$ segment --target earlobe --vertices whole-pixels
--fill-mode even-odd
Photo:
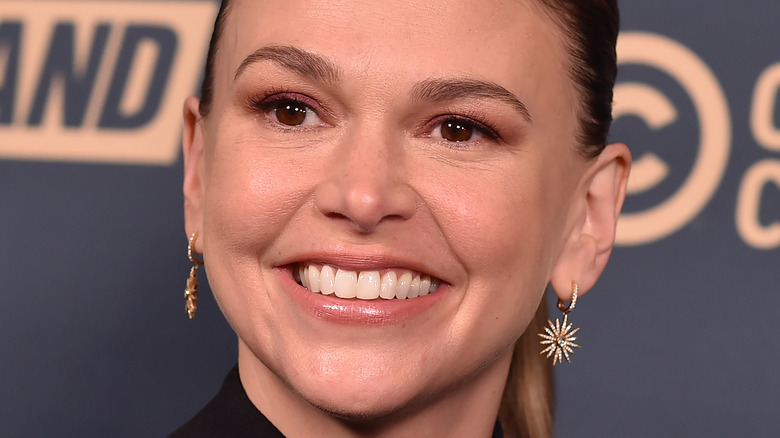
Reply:
[[[614,244],[616,225],[625,197],[631,161],[630,150],[623,144],[609,144],[593,162],[584,175],[584,189],[579,200],[584,208],[572,230],[551,275],[550,282],[560,299],[570,300],[572,279],[579,282],[580,296],[591,289],[605,268]]]
[[[199,112],[199,99],[195,97],[190,97],[185,100],[183,111],[183,135],[182,139],[184,170],[183,189],[184,201],[185,230],[188,237],[197,231],[202,230],[203,218],[203,205],[204,182],[203,167],[204,142],[202,130],[203,121]]]

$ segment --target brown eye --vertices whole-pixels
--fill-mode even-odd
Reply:
[[[272,110],[275,112],[277,120],[284,125],[293,126],[298,126],[303,124],[306,120],[307,115],[310,110],[305,104],[298,102],[282,102]]]
[[[471,140],[475,133],[475,127],[465,121],[451,119],[449,120],[445,120],[441,125],[440,131],[441,137],[448,141],[459,142]]]

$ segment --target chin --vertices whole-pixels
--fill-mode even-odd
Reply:
[[[372,389],[363,389],[353,397],[341,392],[337,397],[329,396],[311,396],[301,395],[310,405],[331,416],[358,425],[375,425],[390,421],[397,421],[398,417],[403,416],[409,407],[418,403],[422,397],[418,396],[404,397],[399,394],[387,396]]]
[[[311,404],[316,408],[335,418],[358,424],[365,423],[375,424],[379,421],[386,420],[397,416],[409,404],[389,404],[385,402],[377,403],[371,405],[362,403],[358,404],[327,401],[323,404]]]
[[[363,379],[357,380],[350,376],[351,380],[347,381],[325,381],[315,378],[293,384],[295,391],[310,405],[334,417],[358,424],[368,422],[375,424],[385,419],[395,419],[411,406],[416,406],[426,398],[424,394],[428,391],[416,390],[420,385],[415,385],[406,378],[400,379],[401,375],[391,376],[377,374],[371,379]]]

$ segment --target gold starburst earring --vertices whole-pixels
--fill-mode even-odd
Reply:
[[[198,293],[197,271],[198,267],[204,264],[204,262],[194,257],[194,244],[197,237],[197,231],[195,231],[189,239],[187,251],[188,258],[194,264],[191,268],[189,276],[186,283],[186,288],[184,294],[186,302],[185,309],[189,319],[193,319],[197,308],[197,291]]]
[[[544,339],[539,343],[547,346],[541,352],[541,354],[547,354],[547,358],[553,357],[553,364],[562,363],[563,358],[570,362],[570,354],[574,354],[572,348],[581,348],[578,344],[573,342],[578,338],[573,336],[580,328],[572,329],[572,324],[568,322],[568,313],[574,309],[576,305],[578,294],[578,283],[576,280],[572,282],[572,298],[569,305],[565,307],[564,300],[558,299],[557,307],[564,315],[562,324],[557,318],[554,325],[549,319],[548,321],[549,327],[544,327],[545,333],[540,333],[539,336]]]

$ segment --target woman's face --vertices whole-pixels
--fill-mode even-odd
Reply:
[[[208,116],[195,125],[185,184],[188,231],[199,231],[198,249],[204,253],[210,284],[225,315],[258,365],[271,371],[285,387],[317,407],[347,415],[375,415],[430,400],[499,366],[507,367],[512,347],[531,319],[569,236],[588,163],[578,155],[575,140],[576,93],[567,73],[565,50],[557,27],[530,1],[239,1],[229,13],[218,54],[212,107]],[[422,297],[397,299],[409,291],[402,278],[423,286]],[[303,267],[309,289],[335,290],[335,294],[314,293],[298,282]],[[363,294],[373,296],[396,293],[396,299],[340,298]]]

